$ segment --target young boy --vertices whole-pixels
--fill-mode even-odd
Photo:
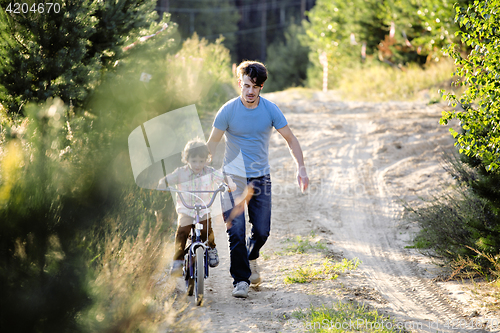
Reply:
[[[211,191],[216,189],[224,180],[223,174],[219,171],[207,165],[211,159],[211,155],[206,144],[201,139],[195,139],[187,143],[182,153],[182,161],[186,165],[177,169],[159,181],[159,188],[166,186],[165,179],[169,185],[175,185],[178,190],[185,191]],[[190,233],[195,216],[194,210],[185,207],[177,194],[176,209],[178,216],[178,225],[175,237],[175,250],[171,273],[173,275],[180,275],[182,270],[185,246]],[[204,224],[201,234],[202,241],[207,241],[207,227],[208,229],[208,254],[210,267],[216,267],[219,263],[219,259],[214,238],[211,220],[209,216],[210,210],[205,208],[201,213],[200,223]],[[183,194],[183,198],[188,205],[194,205],[196,203],[201,203],[199,199],[187,193]],[[196,193],[196,195],[202,198],[207,204],[213,194],[207,193]],[[228,176],[228,183],[231,190],[236,187]]]

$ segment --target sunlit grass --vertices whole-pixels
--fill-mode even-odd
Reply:
[[[357,257],[352,260],[348,260],[344,258],[340,263],[327,258],[321,263],[313,262],[300,266],[284,278],[284,283],[288,284],[299,283],[308,283],[317,280],[333,280],[338,278],[339,274],[344,273],[349,270],[350,271],[357,269],[361,262]]]
[[[308,252],[309,250],[317,252],[322,252],[327,250],[326,246],[322,241],[312,242],[310,237],[304,238],[301,236],[297,236],[292,239],[286,239],[285,242],[289,245],[285,249],[283,254],[302,254]]]
[[[452,74],[455,69],[454,63],[448,59],[442,59],[441,61],[427,65],[424,69],[417,65],[410,65],[401,69],[388,66],[383,64],[375,66],[353,69],[346,69],[339,80],[338,85],[342,97],[346,100],[355,100],[376,102],[391,101],[391,100],[398,101],[424,100],[430,103],[434,103],[442,101],[438,89],[444,89],[447,91],[458,88],[451,86]]]
[[[94,271],[95,276],[90,279],[89,286],[94,301],[92,306],[78,318],[85,331],[130,332],[146,332],[161,331],[166,329],[177,332],[197,332],[201,330],[202,321],[192,319],[185,296],[177,297],[175,279],[170,278],[168,271],[172,254],[172,245],[164,241],[165,235],[162,231],[161,222],[147,232],[147,226],[145,222],[139,229],[139,234],[135,237],[130,237],[124,240],[122,235],[115,233],[108,236],[101,255],[98,259],[100,267]],[[112,224],[116,222],[107,221]]]
[[[330,307],[312,307],[308,309],[303,309],[293,312],[292,316],[298,320],[298,325],[306,332],[365,332],[405,332],[404,324],[395,322],[395,320],[383,315],[379,314],[377,310],[370,310],[367,306],[352,304],[345,304],[340,302]]]

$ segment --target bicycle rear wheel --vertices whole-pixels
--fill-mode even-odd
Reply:
[[[195,296],[196,304],[201,305],[203,301],[204,289],[205,268],[204,263],[204,258],[205,256],[204,249],[201,245],[195,249],[195,274],[194,272]]]

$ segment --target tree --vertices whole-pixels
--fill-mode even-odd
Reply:
[[[159,28],[155,21],[157,17],[154,11],[155,2],[151,0],[102,1],[96,0],[62,0],[55,2],[52,7],[32,0],[25,2],[30,10],[16,13],[12,1],[0,0],[0,102],[11,113],[21,113],[23,106],[30,102],[43,103],[47,98],[59,96],[65,103],[78,107],[82,106],[92,90],[97,86],[104,72],[111,69],[115,61],[122,57],[121,47],[136,40],[140,34],[150,34]]]
[[[154,59],[160,52],[165,60],[166,52],[157,51],[173,47],[172,38],[175,31],[173,24],[157,38],[136,46],[122,55],[121,47],[136,41],[135,34],[148,34],[159,29],[154,17],[147,9],[151,6],[151,1],[60,1],[59,16],[48,13],[44,16],[31,12],[24,15],[5,12],[8,7],[2,7],[0,14],[1,34],[0,62],[2,103],[11,109],[10,119],[0,118],[0,128],[8,143],[2,142],[0,158],[0,292],[0,331],[41,332],[79,332],[84,330],[79,321],[92,301],[88,280],[90,263],[97,263],[98,252],[96,248],[106,224],[104,217],[111,215],[115,209],[127,215],[129,235],[137,230],[138,225],[153,214],[151,204],[156,194],[142,193],[127,175],[126,137],[132,119],[137,113],[127,115],[123,110],[100,109],[91,103],[90,107],[76,115],[71,115],[69,101],[78,106],[89,100],[89,95],[104,76],[108,80],[121,76],[119,70],[136,59],[124,60],[122,66],[115,66],[115,59],[142,54],[148,59]],[[23,105],[23,131],[16,130],[13,113],[18,112]],[[120,100],[123,92],[114,91],[105,98],[115,97]],[[137,75],[134,84],[144,86]],[[124,203],[124,197],[131,198],[128,205]],[[115,36],[107,30],[124,34]],[[51,96],[66,98],[66,104],[60,99]]]
[[[176,22],[179,26],[179,31],[183,40],[192,36],[195,31],[201,38],[204,38],[211,42],[215,42],[221,35],[224,35],[223,45],[234,52],[236,47],[239,16],[238,12],[233,0],[170,0],[168,10],[172,15],[172,21]]]
[[[342,67],[351,66],[355,63],[360,64],[361,46],[361,42],[367,42],[368,47],[375,48],[381,40],[384,26],[376,23],[380,21],[376,15],[375,7],[377,2],[373,0],[351,0],[347,1],[333,0],[318,0],[308,15],[310,22],[303,22],[309,42],[309,46],[311,50],[310,57],[311,62],[318,68],[320,68],[318,57],[322,52],[326,52],[329,64],[329,78],[336,79]],[[371,53],[369,49],[366,53]]]
[[[446,0],[393,0],[381,2],[377,11],[380,18],[384,25],[388,27],[392,24],[397,32],[394,37],[399,45],[405,45],[407,40],[412,44],[407,53],[414,53],[406,57],[406,59],[415,61],[416,57],[416,53],[427,56],[435,57],[441,55],[441,50],[444,46],[457,41],[455,37],[455,33],[459,28],[454,21],[454,15],[453,4]],[[459,0],[455,2],[461,6],[470,4],[472,0]]]
[[[307,78],[307,71],[309,48],[303,45],[299,39],[299,35],[304,35],[304,30],[300,25],[291,24],[285,33],[285,41],[276,42],[269,46],[267,51],[268,59],[266,64],[269,72],[269,78],[266,82],[266,91],[273,91],[282,90],[289,87],[296,86],[302,86]]]
[[[464,111],[454,111],[444,112],[440,122],[445,125],[450,120],[455,118],[461,121],[462,133],[449,129],[456,139],[460,153],[478,159],[489,172],[498,172],[500,165],[500,50],[500,23],[498,16],[500,9],[500,0],[489,0],[485,1],[475,1],[473,5],[466,8],[456,7],[456,21],[466,31],[458,31],[456,36],[460,36],[462,43],[471,49],[467,55],[463,55],[455,43],[446,48],[448,53],[454,60],[458,67],[455,74],[462,79],[456,83],[467,87],[465,91],[460,98],[451,93],[445,97],[454,105],[458,103],[464,107]]]
[[[343,67],[360,66],[361,45],[366,43],[366,56],[374,55],[381,60],[399,66],[414,62],[422,64],[439,55],[443,46],[455,40],[454,34],[458,28],[453,21],[453,7],[448,0],[390,0],[380,1],[370,0],[328,1],[319,1],[309,14],[310,23],[305,24],[311,50],[311,61],[318,67],[318,50],[325,51],[328,56],[330,66],[331,78],[335,78]],[[461,4],[466,4],[472,0],[457,0]]]

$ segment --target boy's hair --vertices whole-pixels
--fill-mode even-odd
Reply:
[[[191,157],[199,157],[206,158],[208,162],[209,160],[210,162],[210,157],[211,155],[205,142],[199,138],[195,138],[187,143],[182,153],[182,157],[181,160],[183,163],[187,163],[187,160]]]
[[[255,61],[244,61],[239,64],[236,70],[236,74],[239,79],[242,80],[244,75],[249,76],[252,81],[258,86],[262,86],[267,79],[268,75],[265,65],[259,62]]]

